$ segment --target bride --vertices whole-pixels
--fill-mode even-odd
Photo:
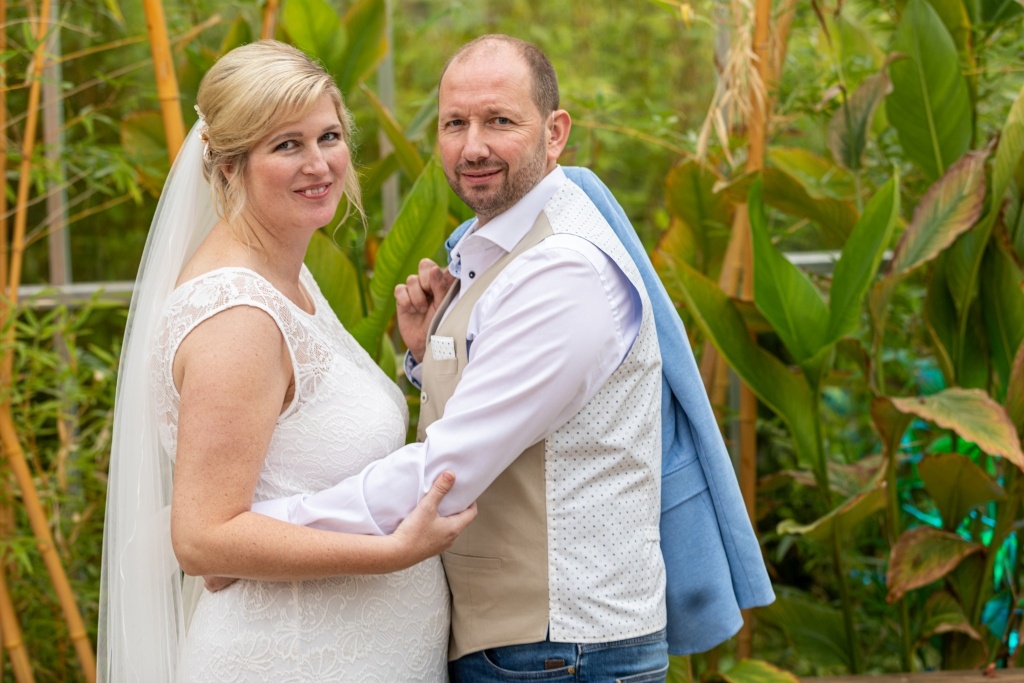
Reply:
[[[230,51],[205,75],[198,93],[199,121],[189,135],[167,181],[151,228],[130,311],[117,390],[102,568],[99,656],[100,681],[444,681],[448,627],[448,593],[438,555],[476,514],[474,509],[444,519],[436,506],[455,480],[446,472],[409,518],[389,537],[339,534],[286,524],[249,511],[252,502],[324,489],[404,444],[407,415],[403,396],[340,324],[302,261],[313,232],[331,221],[343,196],[361,212],[348,146],[349,118],[336,85],[324,70],[295,48],[273,41],[262,41]],[[205,592],[196,575],[243,577],[222,592]]]

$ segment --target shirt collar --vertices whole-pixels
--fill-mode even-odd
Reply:
[[[567,179],[560,165],[553,170],[542,179],[539,183],[514,205],[504,212],[493,218],[482,227],[478,227],[478,221],[474,222],[460,241],[452,250],[452,260],[456,260],[468,238],[475,237],[486,239],[507,252],[511,252],[531,228],[546,204],[562,186]]]

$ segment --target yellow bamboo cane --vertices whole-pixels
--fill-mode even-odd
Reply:
[[[7,215],[7,204],[6,181],[4,191],[0,193],[0,287],[7,281],[8,241],[9,237]],[[0,69],[0,131],[6,131],[7,125],[7,92],[6,69]],[[6,52],[6,0],[0,0],[0,53]],[[0,178],[6,179],[7,163],[7,133],[0,133]]]
[[[768,121],[768,98],[766,90],[771,56],[770,34],[771,22],[771,0],[757,0],[754,10],[753,37],[753,47],[758,78],[749,92],[751,113],[748,123],[748,156],[746,166],[748,171],[760,170],[764,163]],[[755,504],[757,492],[757,444],[756,425],[757,399],[750,387],[744,384],[740,390],[739,432],[740,448],[739,483],[751,520],[755,520]],[[744,223],[743,256],[741,299],[753,302],[754,289],[753,272],[753,255],[748,214],[745,206],[739,208]],[[737,657],[741,659],[752,656],[752,614],[748,611],[745,615],[744,624],[738,635],[737,646]]]
[[[161,0],[144,0],[143,4],[154,64],[158,98],[161,109],[169,157],[172,164],[185,138],[185,131],[180,102],[180,97],[167,30],[166,22]]]
[[[0,563],[0,629],[3,635],[3,645],[11,660],[11,666],[17,683],[34,683],[34,677],[14,608],[6,583],[6,573],[2,563]]]
[[[273,38],[275,33],[279,6],[279,0],[266,0],[263,13],[261,33],[261,39],[269,39]]]
[[[40,81],[45,59],[45,36],[49,20],[50,2],[43,0],[38,22],[37,46],[33,56],[26,121],[20,165],[8,278],[6,301],[0,303],[0,329],[4,330],[5,343],[0,361],[0,389],[4,394],[0,404],[0,444],[21,491],[23,503],[39,548],[59,601],[86,681],[91,683],[95,681],[96,667],[94,653],[68,579],[55,548],[53,538],[17,433],[9,399],[12,378],[14,327],[10,322],[18,297],[26,230],[32,156],[39,115]]]
[[[0,635],[6,648],[11,650],[12,667],[18,676],[19,668],[14,665],[15,651],[24,648],[16,615],[8,595],[6,600],[0,601]],[[8,232],[6,187],[0,194],[0,283],[6,282],[6,275]],[[6,109],[7,103],[6,70],[0,69],[0,131],[6,131]],[[8,503],[4,502],[0,504],[0,538],[6,539],[14,528],[8,522],[11,516],[11,509]],[[0,54],[6,50],[6,0],[0,0]],[[7,136],[0,133],[0,178],[6,179],[7,161]],[[6,557],[0,553],[0,581],[4,580],[2,576],[6,562]],[[0,482],[6,490],[8,480],[5,476]],[[3,650],[0,650],[0,671],[3,667]],[[3,594],[7,596],[6,585],[3,585]]]

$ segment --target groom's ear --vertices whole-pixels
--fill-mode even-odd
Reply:
[[[571,125],[571,118],[566,110],[556,110],[549,115],[545,133],[547,144],[546,154],[548,163],[548,170],[553,169],[568,141]]]

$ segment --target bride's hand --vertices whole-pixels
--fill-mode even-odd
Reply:
[[[457,536],[475,517],[477,513],[476,502],[462,512],[445,517],[438,515],[438,506],[446,494],[450,492],[455,482],[455,476],[450,472],[443,472],[434,482],[430,490],[420,501],[416,508],[391,534],[391,538],[398,543],[399,558],[404,566],[411,566],[428,558],[439,554],[451,546]]]

